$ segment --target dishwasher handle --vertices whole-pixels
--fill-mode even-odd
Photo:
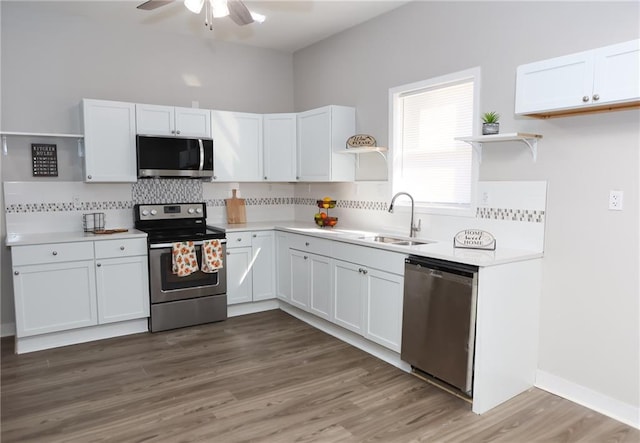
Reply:
[[[409,257],[405,259],[405,266],[413,265],[422,268],[426,268],[460,275],[468,277],[471,277],[478,272],[478,266],[444,260],[428,258],[426,257],[409,255]]]

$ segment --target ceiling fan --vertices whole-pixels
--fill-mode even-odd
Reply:
[[[213,19],[228,16],[237,24],[242,26],[255,22],[262,23],[266,17],[260,14],[251,12],[244,4],[241,0],[184,0],[185,7],[194,13],[199,14],[204,6],[205,12],[205,26],[212,30],[213,28]],[[173,2],[173,0],[148,0],[137,6],[138,9],[145,10],[152,10],[166,5]]]

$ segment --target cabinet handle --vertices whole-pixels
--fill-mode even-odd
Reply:
[[[175,134],[175,130],[171,130],[171,132],[170,130],[171,134]]]
[[[264,180],[267,180],[267,176],[264,176]]]
[[[367,273],[368,275],[368,270],[366,269],[362,269],[362,273],[366,275]]]
[[[177,134],[179,135],[181,133],[180,130],[177,130],[176,133]]]
[[[585,103],[589,101],[589,96],[585,95],[584,97],[583,95],[582,101],[585,102]]]
[[[53,251],[52,254],[53,256],[57,256],[58,254],[58,252],[57,251]]]
[[[96,265],[97,267],[101,267],[101,263],[97,263]]]
[[[598,94],[594,94],[593,97],[593,99],[594,101],[598,101],[600,97],[599,96]]]
[[[19,271],[14,271],[14,275],[17,275],[15,276],[19,275]]]
[[[299,180],[301,178],[298,176],[296,176],[296,180]]]
[[[93,178],[91,177],[93,176],[89,175],[88,174],[87,179],[91,180]]]
[[[255,238],[257,237],[257,234],[253,234],[252,237]]]
[[[123,251],[125,250],[125,246],[120,246],[120,250]]]
[[[311,244],[309,242],[305,242],[305,246],[309,246]]]
[[[214,175],[213,178],[214,180],[217,179],[217,176]]]
[[[306,261],[308,258],[308,256],[305,255],[304,258]]]
[[[240,242],[242,241],[242,238],[237,238],[237,241]]]

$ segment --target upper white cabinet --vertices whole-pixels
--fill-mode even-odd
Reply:
[[[296,180],[296,134],[297,114],[293,113],[284,113],[280,114],[265,114],[263,117],[264,141],[263,145],[264,157],[264,180],[269,181],[278,181],[283,182]]]
[[[135,105],[131,103],[88,99],[83,99],[82,104],[85,147],[84,165],[85,169],[84,179],[88,182],[137,182],[136,154],[136,130]]]
[[[211,114],[211,127],[214,144],[214,174],[213,181],[221,181],[248,182],[263,181],[263,129],[262,114],[245,113],[213,110]]]
[[[332,105],[300,113],[297,117],[297,179],[301,181],[353,181],[355,177],[355,160],[353,156],[341,155],[337,151],[344,151],[347,139],[355,133],[355,109],[350,107]]]
[[[516,114],[549,115],[628,106],[640,103],[640,39],[632,41],[519,66],[517,70],[517,79],[515,109]]]
[[[136,104],[136,119],[137,133],[147,135],[178,136],[185,136],[211,138],[211,128],[210,111],[205,109],[175,107],[158,105]]]

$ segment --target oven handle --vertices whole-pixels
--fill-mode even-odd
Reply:
[[[171,248],[173,247],[173,243],[159,243],[155,244],[151,244],[149,245],[149,249],[154,249]],[[201,246],[203,243],[203,241],[195,241],[193,246]],[[221,244],[226,244],[226,239],[218,239]]]

